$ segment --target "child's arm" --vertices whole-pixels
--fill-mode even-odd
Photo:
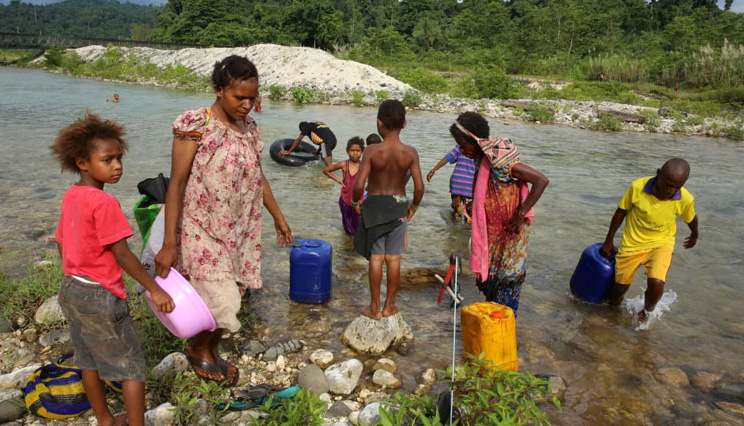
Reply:
[[[295,139],[291,145],[288,150],[283,150],[279,152],[279,156],[284,156],[289,154],[295,150],[305,135],[303,133],[299,133],[301,134]]]
[[[618,207],[611,220],[610,226],[604,243],[601,252],[605,257],[609,257],[611,253],[614,246],[613,244],[614,238],[616,232],[619,228],[626,216],[628,212],[627,210],[624,210]]]
[[[688,226],[691,232],[690,236],[686,238],[683,244],[684,249],[688,249],[694,247],[696,243],[698,236],[698,219],[696,215],[688,224]]]
[[[436,171],[442,167],[449,162],[447,158],[445,157],[444,157],[428,172],[427,177],[427,182],[430,182],[434,175]]]
[[[412,177],[414,182],[414,194],[412,203],[409,206],[409,212],[406,220],[411,220],[413,216],[414,216],[423,197],[424,191],[424,186],[420,168],[419,159],[417,151],[414,148],[413,152],[414,158],[411,168],[410,167]]]
[[[172,311],[175,305],[170,295],[162,289],[142,266],[139,260],[131,251],[127,243],[126,239],[122,239],[110,245],[113,254],[118,264],[134,279],[145,287],[150,292],[152,300],[160,311],[167,313]]]
[[[327,166],[323,171],[324,174],[341,185],[343,187],[344,185],[343,180],[339,178],[334,174],[332,173],[336,171],[336,170],[343,169],[345,161],[341,161],[333,165]]]
[[[364,189],[371,170],[370,157],[372,156],[371,152],[374,152],[374,148],[370,147],[368,150],[368,154],[362,157],[362,161],[360,167],[352,192],[352,206],[356,208],[360,203],[364,194]]]

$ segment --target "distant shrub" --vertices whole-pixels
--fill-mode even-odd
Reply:
[[[283,86],[274,84],[269,86],[269,98],[272,99],[280,99],[284,96],[286,92],[286,88]]]
[[[366,95],[363,91],[359,90],[353,90],[349,93],[351,98],[350,101],[353,105],[361,106],[366,105],[365,96]]]
[[[555,111],[551,105],[547,103],[532,102],[525,107],[525,111],[524,118],[529,121],[549,122],[554,120],[555,116]]]
[[[53,46],[45,51],[44,55],[45,66],[49,68],[56,68],[61,66],[63,61],[63,57],[65,53],[66,49],[61,46]]]
[[[299,104],[311,102],[313,98],[311,91],[303,87],[294,87],[291,91],[291,96],[295,103]]]
[[[393,71],[389,74],[393,77],[425,93],[443,93],[448,91],[448,83],[446,79],[440,75],[434,73],[423,68],[417,67],[417,68]]]
[[[744,122],[740,121],[729,127],[722,130],[731,139],[740,141],[744,140]]]
[[[414,90],[410,90],[405,93],[403,97],[402,102],[406,107],[416,107],[420,105],[423,101],[423,100],[419,92]]]
[[[590,128],[597,130],[621,131],[623,127],[623,124],[621,120],[614,118],[609,115],[605,113],[600,113],[597,120],[591,123]]]
[[[641,110],[640,114],[644,117],[643,124],[650,128],[654,129],[660,125],[660,117],[657,111],[649,110]]]
[[[385,100],[389,99],[390,96],[388,92],[384,90],[380,90],[376,92],[375,93],[375,97],[378,103],[379,102],[380,103]]]
[[[507,99],[516,97],[518,90],[517,83],[500,68],[493,66],[488,66],[474,70],[469,77],[472,81],[472,87],[473,91],[469,97],[474,98]]]

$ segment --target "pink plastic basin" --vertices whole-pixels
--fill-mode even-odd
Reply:
[[[186,279],[179,273],[175,269],[171,268],[167,278],[156,277],[155,280],[162,289],[172,297],[176,307],[169,313],[160,312],[152,301],[149,290],[145,292],[146,299],[155,315],[171,333],[180,338],[188,339],[203,331],[214,331],[216,327],[215,320],[205,303]]]

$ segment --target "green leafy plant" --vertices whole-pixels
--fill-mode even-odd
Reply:
[[[446,92],[448,88],[448,83],[446,79],[440,75],[439,75],[420,67],[415,67],[417,68],[398,70],[391,72],[391,76],[425,93],[439,93]]]
[[[353,105],[360,106],[366,105],[365,97],[365,93],[363,91],[357,90],[351,90],[349,94],[351,98],[350,101]]]
[[[63,46],[53,46],[45,51],[44,55],[45,66],[48,68],[56,68],[62,66],[62,60],[66,50]]]
[[[320,415],[325,410],[325,403],[316,396],[305,390],[300,390],[292,399],[280,399],[275,402],[273,398],[269,398],[264,405],[257,408],[269,414],[265,417],[254,420],[254,424],[258,426],[285,426],[298,425],[317,426],[325,423]]]
[[[597,119],[590,124],[589,127],[594,130],[602,130],[617,131],[621,131],[623,127],[623,123],[621,120],[614,118],[609,115],[605,113],[600,112]]]
[[[310,102],[314,99],[311,91],[303,87],[294,87],[291,91],[291,96],[296,104],[301,104]]]
[[[744,121],[739,121],[733,125],[723,129],[723,132],[731,139],[740,141],[744,140]]]
[[[554,120],[555,116],[555,112],[553,107],[547,103],[535,102],[531,102],[525,107],[525,111],[524,118],[529,121],[549,122]]]
[[[286,92],[286,88],[285,87],[281,85],[274,84],[269,86],[269,98],[272,99],[280,99],[284,96]]]
[[[643,124],[652,129],[657,128],[660,124],[660,117],[657,111],[643,109],[640,112],[643,117]]]
[[[408,90],[410,91],[405,92],[403,97],[402,102],[406,107],[416,107],[420,105],[423,101],[422,97],[418,91],[412,90]]]
[[[380,90],[375,92],[375,97],[377,102],[380,103],[385,100],[389,99],[390,95],[387,91],[383,90]]]

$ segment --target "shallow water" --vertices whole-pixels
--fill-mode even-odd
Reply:
[[[710,417],[737,424],[713,405],[718,398],[692,387],[678,388],[660,383],[653,375],[661,367],[680,366],[691,377],[699,369],[729,376],[741,374],[744,327],[740,319],[744,200],[738,184],[744,181],[742,145],[729,140],[633,133],[599,133],[558,126],[512,123],[508,126],[491,119],[492,133],[511,137],[521,146],[524,161],[547,175],[552,182],[537,207],[531,238],[527,280],[521,297],[518,325],[521,370],[563,376],[568,383],[563,413],[550,412],[555,424],[694,424]],[[58,130],[88,109],[126,125],[131,148],[125,160],[125,174],[119,184],[107,187],[129,215],[137,198],[136,182],[170,170],[170,123],[184,110],[210,105],[214,96],[72,78],[40,71],[0,67],[0,256],[0,269],[14,275],[43,256],[44,238],[53,234],[62,193],[76,176],[60,173],[47,148]],[[646,332],[638,332],[631,313],[584,304],[570,297],[568,280],[583,248],[603,239],[617,202],[632,179],[653,173],[670,156],[691,159],[692,174],[687,187],[696,196],[701,236],[695,249],[683,250],[680,243],[690,232],[680,221],[677,248],[667,287],[679,297]],[[303,305],[288,301],[289,251],[273,244],[273,225],[267,213],[263,225],[264,259],[262,276],[266,285],[249,304],[271,330],[270,339],[286,336],[304,339],[312,348],[325,347],[342,352],[339,334],[368,301],[365,260],[353,254],[351,240],[344,235],[337,206],[339,186],[321,174],[318,163],[291,169],[271,161],[265,148],[263,167],[296,238],[319,238],[329,241],[334,247],[333,297],[325,306]],[[427,186],[423,204],[409,228],[410,252],[403,257],[402,269],[425,268],[444,271],[450,252],[467,253],[468,228],[450,219],[448,185],[451,167],[444,167]],[[410,356],[390,355],[398,361],[405,386],[414,386],[414,376],[427,367],[444,368],[451,360],[452,311],[436,304],[439,287],[434,279],[428,284],[405,287],[399,292],[399,303],[417,338]],[[344,106],[302,106],[266,100],[262,113],[254,113],[267,145],[276,138],[296,136],[299,120],[325,120],[340,138],[335,160],[344,159],[343,140],[375,131],[375,109]],[[453,145],[447,129],[456,116],[412,111],[401,137],[419,150],[424,175]],[[460,278],[466,304],[483,300],[468,273]],[[641,273],[627,295],[630,300],[643,294]],[[119,104],[104,102],[115,92],[122,96]],[[133,249],[142,242],[133,237]]]

